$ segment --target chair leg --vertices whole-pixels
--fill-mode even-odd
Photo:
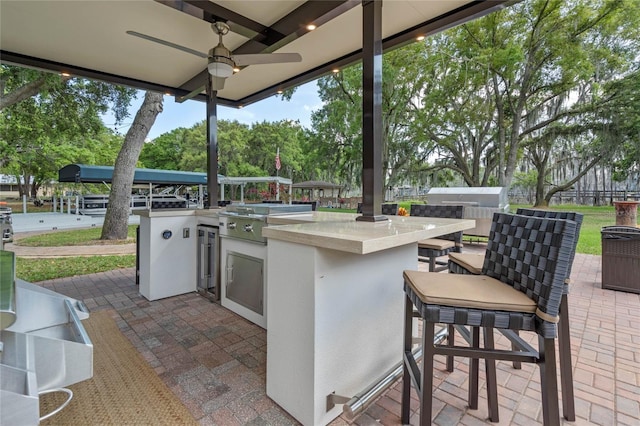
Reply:
[[[453,325],[449,325],[447,326],[448,330],[447,345],[451,347],[453,347],[455,343],[455,329]],[[453,372],[454,370],[454,358],[451,354],[447,356],[446,366],[446,370],[449,372]]]
[[[432,413],[433,385],[433,375],[435,348],[433,343],[435,332],[435,323],[426,321],[423,322],[423,358],[420,400],[420,425],[423,426],[431,425]]]
[[[558,392],[556,372],[555,339],[551,338],[545,338],[538,336],[540,358],[539,362],[541,383],[541,388],[543,411],[543,424],[546,426],[553,426],[560,425],[560,419],[558,399]]]
[[[499,422],[499,414],[497,388],[496,363],[494,359],[485,358],[485,368],[487,392],[488,410],[489,418],[491,422]],[[495,346],[494,341],[494,333],[493,328],[485,327],[483,328],[484,334],[484,343],[486,349],[494,349]]]
[[[575,421],[575,407],[573,383],[571,352],[570,336],[568,312],[568,297],[566,293],[562,296],[559,314],[560,314],[560,320],[558,326],[558,337],[561,384],[563,412],[564,418],[568,421]]]
[[[429,256],[429,272],[435,272],[436,264],[436,258],[435,256],[431,256],[430,258]]]
[[[401,410],[401,418],[402,424],[409,424],[410,414],[411,388],[411,377],[406,360],[403,364],[403,378],[402,387]],[[411,301],[408,297],[405,297],[404,337],[403,338],[403,343],[404,357],[408,357],[412,350],[412,338],[413,316],[413,305]]]
[[[468,395],[468,402],[471,409],[478,409],[478,396],[479,358],[469,358],[470,367],[470,371]],[[476,348],[480,348],[479,327],[471,327],[471,347]]]

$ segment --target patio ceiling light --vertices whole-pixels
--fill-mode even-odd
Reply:
[[[314,24],[309,24],[306,26],[307,30],[312,31],[316,29],[318,27]]]
[[[230,76],[233,74],[234,70],[233,66],[229,64],[224,62],[213,61],[208,63],[208,69],[209,73],[215,77],[225,78]]]

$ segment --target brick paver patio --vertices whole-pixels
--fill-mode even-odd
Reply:
[[[110,310],[120,328],[164,381],[203,425],[279,424],[284,425],[298,423],[265,395],[266,331],[194,293],[151,302],[138,295],[133,268],[97,274],[42,282],[44,287],[84,301],[91,311]],[[577,254],[575,260],[569,301],[577,419],[574,424],[637,425],[640,421],[640,295],[601,289],[601,257]],[[538,367],[526,364],[519,370],[514,370],[509,363],[498,363],[500,424],[529,425],[542,422]],[[435,424],[486,424],[487,411],[482,388],[479,410],[469,410],[466,405],[467,361],[457,361],[455,372],[447,373],[440,359],[435,380]],[[400,424],[400,384],[396,383],[352,423],[360,425],[379,424]],[[349,419],[340,416],[333,424],[349,424]],[[415,412],[411,424],[418,423]]]

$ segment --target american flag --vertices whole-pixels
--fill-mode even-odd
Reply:
[[[281,168],[281,165],[279,153],[279,149],[278,147],[277,153],[275,159],[275,167],[278,172]]]

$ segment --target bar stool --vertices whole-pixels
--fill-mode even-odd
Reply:
[[[429,262],[429,272],[435,272],[447,269],[447,263],[437,261],[438,257],[445,256],[453,252],[461,253],[462,249],[462,240],[463,232],[460,232],[444,235],[437,238],[426,239],[418,242],[418,252],[419,260]],[[464,206],[460,205],[441,205],[419,204],[412,204],[410,207],[410,216],[429,217],[463,219],[464,214]],[[435,265],[441,265],[439,268]]]
[[[403,424],[408,424],[410,413],[410,390],[412,382],[420,398],[420,425],[431,424],[434,358],[436,354],[469,357],[472,364],[483,358],[487,369],[487,395],[490,419],[498,422],[498,413],[491,408],[497,406],[497,389],[495,365],[485,360],[519,361],[539,364],[540,370],[544,425],[559,425],[555,350],[556,326],[571,249],[577,225],[572,221],[530,217],[500,213],[495,213],[481,275],[444,274],[404,270],[405,312],[403,352],[403,378],[401,416]],[[468,347],[433,344],[435,323],[467,326],[472,327],[472,345]],[[423,358],[421,371],[413,354],[411,333],[414,308],[423,320]],[[518,349],[513,351],[494,349],[493,328],[500,329]],[[472,409],[478,406],[477,373],[469,378],[469,405]],[[530,346],[517,333],[520,329],[538,333],[538,351]],[[484,331],[484,347],[480,347],[479,331],[481,326]],[[494,371],[489,371],[492,364]]]
[[[560,318],[558,333],[559,359],[563,409],[563,417],[569,421],[575,421],[575,407],[573,381],[569,324],[568,307],[568,296],[571,270],[575,256],[578,240],[583,219],[583,215],[575,212],[562,212],[520,208],[515,213],[520,215],[544,218],[572,220],[576,223],[576,228],[573,245],[571,249],[568,269],[559,310]],[[450,253],[448,267],[451,273],[480,275],[485,258],[484,255],[465,253]],[[453,359],[447,359],[447,365],[453,366]],[[519,362],[514,362],[514,368],[520,368]]]

